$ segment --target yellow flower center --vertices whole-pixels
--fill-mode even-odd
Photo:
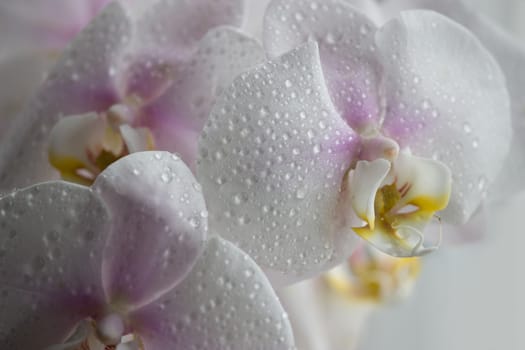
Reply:
[[[379,303],[387,303],[397,301],[409,295],[416,281],[420,271],[421,263],[419,258],[398,258],[389,256],[378,251],[373,248],[358,249],[347,263],[326,273],[323,277],[325,282],[329,289],[337,295],[352,302]]]
[[[108,112],[100,113],[91,113],[66,117],[59,121],[51,131],[48,155],[50,164],[59,171],[61,176],[64,180],[87,185],[92,184],[96,177],[111,164],[121,158],[133,152],[151,150],[155,149],[155,144],[153,136],[150,130],[146,128],[135,128],[130,125],[129,107],[121,105],[115,105]]]
[[[420,256],[436,249],[437,245],[430,247],[423,247],[424,239],[423,231],[438,211],[442,210],[447,206],[451,191],[451,174],[446,166],[436,161],[414,156],[407,152],[402,152],[392,159],[379,158],[370,161],[364,160],[358,161],[355,168],[351,170],[344,186],[344,195],[350,198],[343,203],[351,203],[351,209],[359,222],[351,222],[352,230],[380,250],[388,254],[400,257]]]

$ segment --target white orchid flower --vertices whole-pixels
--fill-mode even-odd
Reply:
[[[426,9],[436,11],[463,25],[475,34],[482,43],[491,53],[498,62],[504,74],[511,101],[512,121],[513,131],[511,149],[500,174],[494,185],[494,189],[490,191],[490,199],[500,200],[524,188],[525,183],[522,179],[522,175],[525,171],[525,139],[523,135],[525,131],[525,96],[522,89],[525,84],[525,47],[519,42],[490,19],[486,17],[463,0],[388,0],[384,1],[370,0],[344,0],[354,5],[373,17],[376,24],[380,25],[396,15],[401,11],[411,9]]]
[[[263,59],[263,51],[258,42],[241,34],[234,26],[241,24],[244,7],[243,1],[176,1],[160,0],[142,3],[121,0],[111,4],[79,35],[54,68],[38,94],[16,120],[0,146],[0,192],[59,177],[89,185],[107,165],[130,153],[154,149],[177,152],[191,168],[196,158],[197,139],[216,95],[240,72]]]
[[[0,348],[16,350],[39,349],[140,349],[145,350],[176,349],[293,349],[293,340],[288,320],[268,281],[258,266],[245,253],[215,235],[207,240],[207,213],[200,187],[187,167],[179,158],[166,152],[143,152],[128,156],[108,167],[97,179],[91,188],[60,181],[44,183],[16,191],[0,200]]]
[[[424,246],[423,230],[434,220],[457,225],[468,221],[499,172],[508,151],[511,133],[509,101],[504,78],[495,60],[473,35],[462,26],[434,12],[420,11],[405,12],[379,29],[362,14],[342,1],[272,1],[266,14],[265,46],[274,59],[239,77],[219,99],[201,136],[197,172],[210,208],[211,221],[225,237],[237,244],[269,271],[304,277],[335,266],[349,256],[356,243],[356,233],[384,252],[406,257],[424,254],[436,248]]]

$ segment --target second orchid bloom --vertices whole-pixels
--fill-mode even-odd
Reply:
[[[362,14],[342,1],[272,1],[267,11],[265,21],[265,49],[275,58],[256,69],[239,77],[219,99],[201,136],[197,173],[211,208],[211,221],[228,239],[240,245],[263,266],[279,275],[307,276],[340,263],[355,247],[357,233],[381,250],[395,256],[415,256],[431,251],[439,239],[429,247],[424,246],[423,232],[428,228],[438,232],[440,221],[457,225],[465,223],[477,209],[491,183],[499,173],[508,151],[511,134],[509,101],[504,78],[495,60],[469,31],[437,13],[425,11],[408,11],[378,28]]]

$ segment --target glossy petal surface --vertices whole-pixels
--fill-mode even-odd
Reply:
[[[197,171],[199,180],[202,184],[210,212],[211,226],[221,235],[239,245],[263,267],[300,274],[309,270],[318,269],[336,259],[336,248],[347,249],[346,243],[337,242],[343,229],[336,220],[337,199],[343,177],[357,151],[358,138],[335,111],[325,88],[316,44],[311,42],[236,79],[232,85],[219,99],[204,130],[200,143],[200,158]]]
[[[189,275],[178,285],[163,297],[132,315],[132,323],[137,327],[147,349],[219,349],[242,350],[248,349],[259,350],[287,350],[293,348],[293,339],[289,322],[270,284],[260,269],[250,257],[228,242],[216,237],[211,237],[203,254]]]
[[[381,110],[380,102],[379,87],[381,76],[381,66],[376,57],[374,38],[376,27],[368,18],[344,2],[337,0],[318,1],[296,0],[282,0],[271,2],[265,20],[265,46],[271,55],[280,55],[309,40],[316,40],[319,45],[321,61],[331,97],[342,116],[355,131],[362,131],[378,125]]]
[[[77,321],[88,315],[96,315],[105,299],[100,276],[102,253],[109,228],[108,218],[104,205],[88,188],[57,182],[38,185],[19,191],[0,200],[0,303],[3,311],[0,315],[0,326],[1,344],[12,344],[12,349],[26,349],[60,342],[75,325]]]
[[[493,181],[501,168],[503,160],[509,148],[509,140],[511,136],[509,102],[505,87],[505,80],[495,61],[474,36],[462,27],[437,13],[422,11],[403,12],[400,17],[389,22],[377,33],[376,40],[386,72],[385,87],[387,108],[383,128],[386,135],[396,139],[401,147],[408,146],[415,155],[441,160],[452,171],[453,185],[451,200],[443,215],[446,220],[459,223],[466,221],[477,207],[489,183]]]
[[[173,74],[174,78],[172,85],[161,98],[147,108],[148,117],[141,124],[147,126],[154,132],[157,146],[161,149],[179,153],[184,160],[193,169],[195,165],[198,135],[208,117],[216,96],[226,88],[237,75],[261,62],[264,58],[264,51],[258,42],[229,27],[219,27],[208,32],[200,42],[197,51],[186,61],[178,63]]]
[[[94,183],[93,188],[103,199],[108,206],[112,224],[112,230],[104,254],[103,280],[110,301],[130,305],[141,304],[155,298],[173,286],[188,273],[201,252],[207,229],[207,213],[200,187],[187,167],[178,157],[166,152],[143,152],[130,155],[114,163],[103,172]]]
[[[490,198],[502,198],[511,194],[515,193],[516,189],[524,187],[521,174],[525,172],[525,157],[522,151],[525,147],[525,142],[522,136],[525,132],[525,98],[523,98],[523,87],[525,83],[525,47],[495,23],[462,0],[392,0],[384,1],[378,4],[369,1],[353,0],[351,2],[368,15],[372,15],[378,25],[382,25],[387,19],[398,15],[399,11],[411,9],[426,9],[438,12],[448,17],[464,26],[474,34],[490,52],[498,62],[506,78],[506,84],[510,94],[513,119],[513,134],[510,153],[507,157],[502,171],[497,180],[490,188]]]
[[[82,32],[55,67],[40,92],[19,116],[0,146],[0,192],[17,187],[27,186],[36,182],[56,178],[56,173],[49,165],[47,159],[47,137],[50,130],[60,117],[64,116],[104,110],[114,103],[115,98],[110,77],[110,68],[112,63],[119,55],[121,47],[128,39],[130,26],[128,18],[118,3],[113,3]]]

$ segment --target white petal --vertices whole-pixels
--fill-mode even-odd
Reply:
[[[93,330],[93,326],[91,321],[86,319],[86,320],[81,321],[73,333],[64,343],[58,344],[45,348],[44,350],[76,350],[81,349],[82,343],[86,341],[90,334]]]
[[[0,192],[18,187],[27,186],[36,182],[57,178],[57,173],[51,167],[47,158],[48,133],[61,117],[95,111],[105,110],[115,102],[114,90],[111,83],[110,68],[113,62],[119,57],[122,46],[127,41],[130,30],[129,20],[118,3],[113,3],[82,32],[53,69],[40,91],[17,118],[13,126],[1,141],[0,148]]]
[[[261,270],[250,257],[231,244],[219,238],[213,237],[209,241],[205,251],[191,272],[181,283],[160,299],[131,315],[131,322],[143,340],[146,349],[183,349],[280,350],[293,350],[293,337],[288,319],[268,281]]]
[[[0,60],[0,81],[2,81],[2,85],[0,85],[0,141],[12,123],[36,89],[43,82],[46,73],[55,59],[52,55],[45,54],[41,52],[34,52],[29,54],[12,56],[6,59]]]
[[[358,150],[358,138],[334,110],[324,84],[316,45],[311,42],[236,79],[230,88],[219,98],[201,137],[197,174],[202,184],[210,211],[211,226],[221,235],[239,245],[262,266],[283,272],[305,273],[323,269],[325,265],[337,259],[335,250],[346,245],[339,241],[342,228],[336,222],[337,201],[343,177]],[[346,234],[345,239],[353,236]]]
[[[434,160],[413,156],[402,151],[394,163],[394,171],[398,187],[408,183],[409,188],[403,195],[398,205],[399,209],[408,204],[417,206],[422,210],[435,212],[443,209],[447,204],[449,200],[451,189],[451,172],[443,163]]]
[[[444,219],[455,223],[466,222],[479,204],[488,184],[494,180],[500,169],[508,150],[511,135],[509,102],[504,78],[496,62],[473,35],[464,28],[437,13],[422,11],[403,12],[400,17],[387,23],[377,34],[376,39],[386,71],[386,90],[387,108],[383,129],[386,135],[396,139],[402,146],[409,146],[415,155],[441,160],[452,171],[453,187],[450,203],[443,215]]]
[[[0,290],[0,304],[5,303],[0,314],[0,344],[13,342],[13,349],[41,348],[43,346],[60,343],[76,323],[85,317],[101,311],[105,299],[100,275],[103,250],[109,229],[109,224],[106,209],[99,199],[86,187],[57,182],[38,185],[19,191],[0,199]],[[27,348],[22,344],[34,344]]]
[[[174,286],[189,272],[202,250],[207,230],[207,212],[199,184],[195,180],[191,172],[179,158],[167,152],[140,152],[125,157],[109,166],[95,181],[93,188],[103,199],[109,209],[112,225],[112,231],[104,252],[103,280],[110,301],[121,302],[135,306],[150,301]]]
[[[62,343],[72,330],[80,318],[76,315],[69,314],[57,300],[33,293],[14,288],[4,287],[0,286],[0,307],[2,311],[0,314],[0,347],[3,349],[16,350],[39,349],[59,343]]]
[[[390,171],[390,162],[384,159],[378,159],[370,162],[366,161],[358,161],[355,169],[351,171],[348,180],[349,182],[348,187],[351,198],[352,207],[360,219],[367,222],[373,230],[375,220],[374,203],[377,192]]]
[[[264,57],[264,51],[258,42],[229,27],[219,27],[208,32],[200,42],[198,48],[187,61],[181,62],[175,65],[174,80],[168,91],[148,108],[150,114],[144,125],[148,127],[154,132],[157,148],[178,153],[193,170],[195,166],[198,135],[207,119],[217,96],[228,86],[237,75],[263,61]]]
[[[264,17],[267,8],[271,0],[248,0],[245,5],[246,11],[243,22],[242,31],[262,41],[263,35],[263,25]]]
[[[401,10],[421,8],[432,10],[441,13],[471,30],[498,62],[506,78],[506,83],[510,95],[513,120],[513,134],[511,146],[511,154],[507,157],[502,171],[497,180],[491,187],[490,198],[501,198],[512,194],[519,188],[524,188],[521,174],[525,172],[525,156],[522,151],[525,147],[525,143],[522,136],[525,132],[525,99],[523,95],[523,86],[525,86],[525,47],[519,43],[518,38],[514,38],[495,23],[479,12],[478,8],[469,6],[462,0],[406,0],[404,1],[386,1],[380,5],[383,19],[376,23],[383,23],[385,18],[393,17]],[[365,9],[364,5],[360,3],[359,8],[363,9],[365,13],[370,14],[370,9]]]
[[[230,25],[237,26],[241,24],[244,10],[244,0],[198,0],[186,1],[154,0],[146,7],[142,1],[137,1],[130,4],[123,3],[137,19],[137,35],[135,39],[139,47],[148,51],[158,49],[170,52],[179,57],[184,56],[194,50],[198,41],[212,28],[223,25]]]
[[[302,44],[308,40],[316,40],[319,45],[322,67],[327,82],[331,97],[338,110],[351,127],[358,131],[364,131],[378,125],[380,118],[380,97],[378,92],[382,73],[382,68],[376,57],[374,38],[376,27],[368,18],[344,2],[336,0],[327,0],[320,2],[314,2],[307,0],[281,0],[270,3],[265,19],[265,27],[264,40],[266,48],[272,56],[280,55]]]

